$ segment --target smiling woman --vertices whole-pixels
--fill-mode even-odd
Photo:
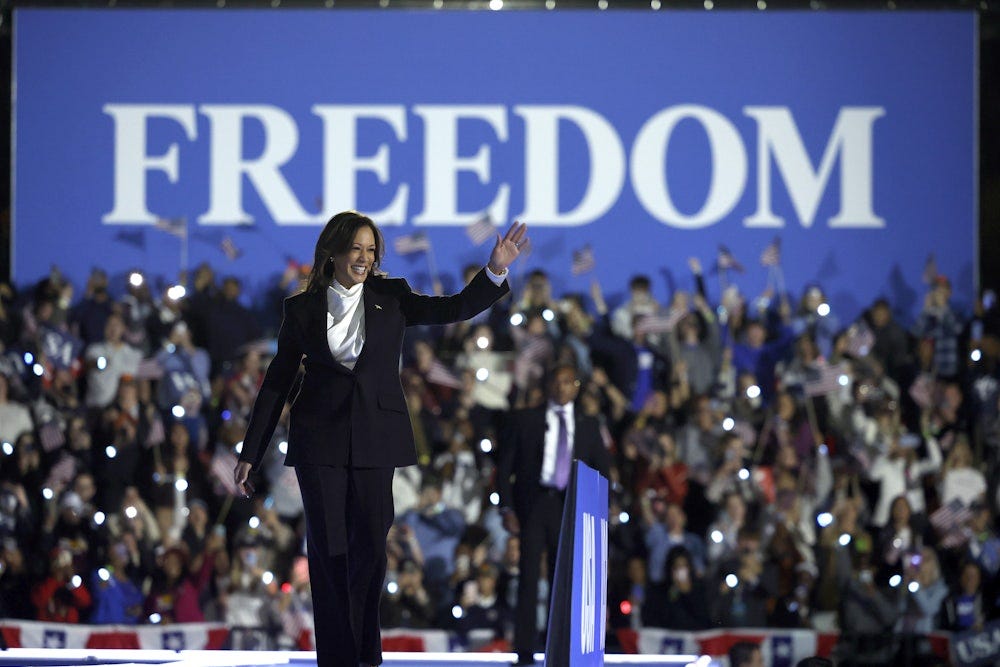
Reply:
[[[504,276],[526,238],[526,226],[515,222],[502,238],[498,235],[488,264],[457,294],[440,298],[413,293],[405,280],[388,278],[379,269],[384,250],[384,239],[373,220],[353,210],[335,215],[322,230],[316,244],[313,267],[304,292],[285,299],[277,349],[254,404],[234,478],[238,488],[248,497],[253,491],[248,474],[260,466],[304,354],[306,367],[301,389],[293,401],[285,464],[295,468],[306,514],[309,569],[313,593],[317,660],[319,667],[382,663],[379,608],[386,567],[386,537],[394,516],[391,485],[395,467],[416,464],[413,435],[398,372],[404,329],[410,325],[447,323],[470,318],[485,309],[510,290]]]

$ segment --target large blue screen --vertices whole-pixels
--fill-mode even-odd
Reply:
[[[637,272],[651,275],[658,297],[688,286],[686,258],[698,255],[709,269],[723,243],[747,269],[731,277],[753,296],[769,279],[758,258],[767,244],[780,236],[784,277],[791,287],[819,281],[840,313],[851,316],[882,294],[907,314],[920,309],[923,263],[932,252],[960,301],[969,302],[975,281],[976,209],[976,19],[973,13],[701,12],[82,10],[18,9],[15,18],[14,278],[19,284],[37,280],[56,263],[79,285],[96,264],[119,276],[135,266],[176,281],[182,242],[154,227],[155,220],[185,218],[189,231],[187,264],[208,261],[258,290],[283,270],[289,257],[308,264],[319,227],[334,212],[352,207],[374,215],[389,239],[423,230],[431,241],[446,288],[455,289],[459,267],[487,258],[488,246],[475,247],[463,228],[486,213],[500,226],[516,218],[529,222],[534,250],[518,269],[545,268],[558,291],[587,289],[591,276],[570,274],[572,251],[591,245],[599,279],[614,294]],[[423,255],[393,256],[383,266],[427,291],[430,262]]]

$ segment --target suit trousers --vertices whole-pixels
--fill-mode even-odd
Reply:
[[[542,551],[546,552],[546,561],[548,568],[547,578],[550,583],[546,611],[550,609],[552,582],[554,578],[560,530],[566,492],[542,486],[526,515],[518,517],[521,529],[520,542],[519,576],[517,588],[517,601],[514,632],[514,646],[519,662],[531,662],[534,652],[538,646],[537,609]]]
[[[344,468],[324,466],[302,465],[295,467],[304,506],[307,531],[307,548],[312,596],[318,667],[357,667],[359,662],[378,666],[382,661],[379,609],[386,570],[386,538],[394,518],[392,490],[393,468]]]

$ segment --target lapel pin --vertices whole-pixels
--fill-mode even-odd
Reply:
[[[382,310],[382,306],[378,304],[374,304],[375,309]]]

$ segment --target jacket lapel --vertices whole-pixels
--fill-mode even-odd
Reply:
[[[330,350],[327,335],[327,316],[328,310],[326,289],[311,294],[312,300],[308,307],[307,320],[309,327],[309,332],[308,336],[311,340],[312,345],[319,355],[317,362],[331,367],[346,374],[353,374],[351,370],[336,360]]]
[[[365,338],[357,361],[355,365],[355,369],[362,364],[367,356],[367,352],[371,346],[370,343],[373,333],[377,333],[380,316],[383,307],[380,301],[380,296],[370,285],[371,277],[364,282],[363,293],[363,303],[365,320],[364,325],[364,330]]]

